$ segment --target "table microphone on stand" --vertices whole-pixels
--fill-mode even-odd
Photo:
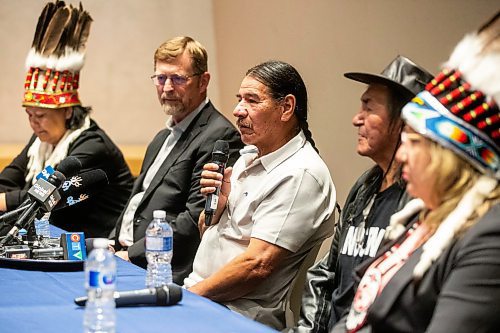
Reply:
[[[55,171],[49,178],[49,182],[41,178],[28,190],[28,194],[32,202],[17,221],[5,237],[0,242],[0,247],[9,243],[17,234],[19,230],[28,226],[28,224],[32,222],[40,209],[42,209],[47,212],[52,210],[52,209],[58,202],[61,198],[58,189],[65,179],[65,177],[60,171]]]
[[[77,174],[81,169],[82,165],[78,158],[72,156],[68,156],[60,162],[56,170],[60,172],[66,177],[71,177]],[[32,203],[31,198],[27,198],[25,201],[20,204],[18,208],[7,212],[0,216],[0,223],[5,223],[9,224],[17,219],[30,205]],[[50,176],[55,172],[53,168],[49,165],[42,170],[35,178],[36,180],[43,179],[50,182]]]

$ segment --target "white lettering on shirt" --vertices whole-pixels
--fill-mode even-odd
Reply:
[[[367,228],[350,226],[347,232],[343,247],[340,254],[357,257],[356,256],[362,257],[365,255],[372,257],[374,257],[383,239],[386,230],[378,227],[373,227]],[[359,233],[365,234],[363,238],[367,240],[363,242],[358,242],[359,237]]]

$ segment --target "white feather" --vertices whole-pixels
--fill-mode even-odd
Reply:
[[[46,63],[46,68],[49,69],[54,69],[58,61],[58,58],[54,55],[52,55],[48,57]]]
[[[472,33],[465,36],[455,48],[450,58],[444,65],[445,68],[453,68],[457,69],[462,73],[465,80],[471,84],[472,89],[481,91],[488,96],[493,97],[495,101],[500,102],[500,71],[494,69],[500,68],[500,52],[494,50],[487,53],[483,53],[484,42],[476,33]]]
[[[33,49],[30,49],[30,50],[26,59],[26,70],[27,70],[32,67],[45,69],[46,68],[47,58],[38,53]]]
[[[385,234],[385,238],[390,239],[395,239],[401,235],[405,230],[405,224],[411,216],[422,210],[425,206],[423,201],[418,198],[410,201],[399,211],[393,214],[390,218],[390,223],[387,229]]]
[[[66,52],[66,53],[63,57],[59,58],[59,60],[55,68],[60,71],[68,70],[72,72],[79,72],[82,68],[84,64],[84,55],[85,54],[76,52],[68,48],[67,47]]]

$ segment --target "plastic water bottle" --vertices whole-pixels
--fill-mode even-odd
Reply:
[[[85,264],[85,284],[87,292],[87,300],[84,315],[84,332],[89,333],[114,333],[116,320],[115,309],[115,303],[113,295],[115,290],[116,272],[116,262],[114,256],[108,249],[108,239],[99,238],[94,240],[93,244],[94,248],[89,255]]]
[[[149,225],[146,231],[146,258],[148,263],[147,267],[146,282],[146,287],[149,288],[162,286],[172,282],[172,272],[171,261],[173,254],[173,232],[171,227],[166,220],[166,212],[161,210],[155,210],[153,213],[153,220]]]
[[[50,238],[50,231],[49,218],[50,214],[48,213],[43,216],[43,217],[39,219],[35,219],[34,224],[35,222],[35,226],[36,234],[39,236],[43,236],[43,238]]]

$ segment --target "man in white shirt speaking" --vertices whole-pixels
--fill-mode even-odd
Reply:
[[[201,178],[202,194],[214,193],[216,187],[221,186],[219,202],[210,227],[205,228],[205,215],[201,214],[199,221],[200,230],[203,235],[193,266],[193,271],[183,283],[190,291],[224,304],[229,308],[277,329],[283,329],[285,324],[284,306],[288,290],[308,252],[319,244],[333,232],[333,221],[330,217],[335,206],[336,194],[327,166],[319,156],[307,124],[307,92],[304,82],[294,67],[281,61],[268,61],[250,69],[243,80],[237,95],[238,103],[233,113],[243,142],[247,145],[233,168],[227,168],[223,175],[217,173],[218,166],[212,163],[206,164]]]

